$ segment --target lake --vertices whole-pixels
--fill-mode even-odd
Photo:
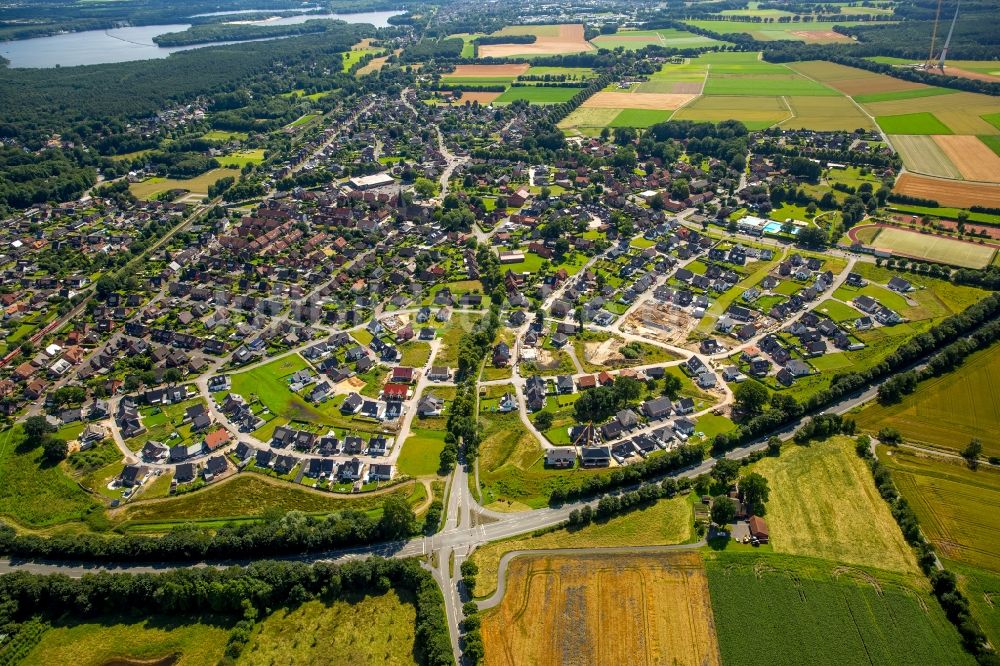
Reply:
[[[190,24],[168,24],[164,25],[128,27],[115,29],[86,31],[14,41],[0,42],[0,55],[10,61],[10,67],[23,68],[47,68],[62,66],[88,65],[149,59],[164,58],[177,51],[227,44],[232,42],[221,42],[173,47],[159,47],[152,40],[156,35],[186,30]],[[398,11],[380,11],[348,14],[332,14],[305,16],[295,16],[266,21],[266,25],[283,25],[300,23],[311,18],[335,18],[351,23],[370,23],[376,27],[387,27],[389,17],[403,13]]]

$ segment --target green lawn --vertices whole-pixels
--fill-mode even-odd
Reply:
[[[887,134],[926,135],[949,135],[953,132],[930,112],[918,112],[906,114],[887,116],[879,116],[875,119],[880,128]]]
[[[839,301],[828,299],[818,304],[813,310],[827,316],[836,322],[850,322],[855,320],[861,316],[861,312],[854,308]]]
[[[973,658],[962,650],[958,635],[921,578],[888,574],[877,570],[859,570],[828,561],[776,555],[772,553],[733,553],[707,554],[706,559],[709,589],[722,660],[727,666],[775,665],[912,664],[975,664]]]
[[[220,164],[225,167],[241,168],[248,164],[260,164],[264,159],[264,148],[241,151],[225,156],[217,158]]]
[[[444,447],[445,432],[441,430],[412,427],[410,436],[405,441],[397,462],[398,468],[400,473],[416,477],[436,475],[440,466],[440,454]]]

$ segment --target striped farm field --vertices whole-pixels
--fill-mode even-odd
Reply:
[[[802,61],[788,64],[792,69],[804,75],[828,85],[849,96],[872,94],[881,94],[930,88],[922,84],[906,81],[881,74],[825,61]]]
[[[972,206],[980,206],[988,208],[1000,208],[1000,186],[991,184],[949,180],[909,173],[902,173],[896,182],[892,192],[919,198],[937,201],[940,205],[961,208],[968,208]]]
[[[779,97],[719,96],[702,96],[674,113],[673,119],[718,122],[729,119],[741,120],[750,130],[765,128],[789,118],[792,114]]]
[[[809,129],[819,131],[852,131],[859,128],[868,129],[874,128],[874,122],[849,99],[845,97],[804,97],[792,96],[785,99],[794,116],[780,123],[781,128],[792,129]]]
[[[621,111],[620,109],[590,108],[581,106],[576,109],[565,118],[558,123],[558,128],[563,130],[570,131],[588,128],[603,128],[611,124]]]
[[[586,108],[644,109],[651,110],[675,110],[688,103],[697,96],[692,94],[660,94],[633,92],[602,91],[593,95],[581,105]]]
[[[991,114],[1000,113],[1000,98],[965,92],[958,92],[953,94],[910,99],[869,103],[864,104],[867,111],[876,117],[910,114],[916,111],[930,113],[949,129],[945,132],[931,132],[938,134],[997,135],[999,129],[983,118]],[[914,133],[916,132],[894,131],[886,133]]]
[[[957,179],[962,178],[962,174],[945,153],[936,141],[936,137],[932,135],[890,135],[890,141],[899,154],[906,169],[912,172],[944,178]]]
[[[871,404],[861,411],[856,419],[860,427],[874,431],[884,426],[892,426],[899,430],[906,441],[923,445],[959,451],[973,438],[981,439],[985,455],[1000,455],[1000,344],[991,348],[970,356],[958,370],[922,383],[917,392],[906,397],[899,403],[892,405]]]
[[[1000,157],[993,150],[977,137],[971,136],[947,135],[947,136],[933,136],[934,141],[957,168],[963,178],[969,180],[1000,183]]]
[[[878,447],[879,459],[891,469],[896,486],[917,514],[922,529],[938,550],[942,557],[986,570],[1000,573],[1000,494],[1000,472],[985,464],[975,471],[969,469],[963,461],[928,455],[906,448]]]

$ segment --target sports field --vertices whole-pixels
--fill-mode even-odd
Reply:
[[[872,242],[872,246],[907,257],[939,262],[962,267],[981,268],[989,264],[995,252],[995,248],[968,241],[963,241],[943,236],[936,236],[894,227],[884,227]]]
[[[887,506],[878,493],[866,464],[855,454],[852,440],[839,437],[807,447],[786,447],[779,458],[765,458],[753,467],[769,480],[770,492],[766,518],[770,527],[770,542],[775,552],[823,558],[838,562],[905,572],[916,571],[915,560]]]
[[[553,556],[516,558],[510,565],[506,595],[499,606],[486,613],[482,625],[487,664],[509,666],[534,665],[637,664],[694,664],[708,666],[720,664],[706,577],[700,554],[692,552],[675,554],[557,557]]]
[[[894,575],[880,571],[860,570],[834,562],[756,552],[750,553],[719,553],[706,556],[707,575],[722,661],[728,666],[755,666],[762,664],[782,666],[868,664],[905,666],[917,664],[975,664],[973,658],[962,650],[958,634],[930,593],[923,577]]]
[[[922,530],[933,543],[942,557],[994,572],[1000,573],[1000,501],[1000,472],[985,465],[976,471],[970,470],[963,461],[930,456],[903,448],[882,447],[878,449],[878,458],[891,469],[895,484],[917,514]]]
[[[884,426],[896,427],[907,441],[952,450],[961,450],[973,438],[980,438],[986,455],[1000,455],[1000,344],[970,356],[958,370],[921,383],[918,391],[906,397],[898,404],[886,406],[872,403],[858,414],[857,421],[860,426],[873,432]]]
[[[961,173],[945,153],[932,135],[890,135],[890,141],[899,154],[905,166],[909,171],[943,178],[958,179],[962,177]]]

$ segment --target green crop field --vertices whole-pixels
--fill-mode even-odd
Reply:
[[[597,74],[594,69],[583,67],[566,67],[544,66],[532,66],[525,72],[523,76],[565,76],[571,80],[584,80],[594,78]]]
[[[652,125],[668,120],[673,112],[669,111],[652,110],[640,109],[624,109],[614,117],[609,126],[612,127],[627,127],[646,128]]]
[[[217,158],[220,164],[225,167],[241,168],[247,164],[258,164],[264,161],[264,149],[252,149],[250,150],[240,151],[229,155]]]
[[[721,43],[717,40],[686,31],[668,28],[655,30],[625,30],[612,34],[599,36],[590,41],[599,48],[610,49],[621,47],[627,50],[637,50],[652,45],[661,46],[667,48],[686,48],[710,46]]]
[[[755,39],[762,41],[783,40],[792,40],[810,43],[845,43],[851,41],[848,37],[833,33],[833,27],[838,25],[843,26],[859,25],[856,21],[814,22],[756,23],[733,21],[699,20],[686,20],[686,24],[721,34],[748,33]]]
[[[1000,129],[1000,113],[989,113],[981,116],[983,120],[989,123],[998,129]]]
[[[169,663],[174,666],[197,666],[222,661],[230,628],[230,620],[218,622],[211,619],[177,618],[153,615],[140,620],[131,616],[104,617],[99,620],[56,626],[44,633],[39,642],[20,663],[33,666],[47,666],[53,664],[73,664],[77,666],[97,666]]]
[[[894,665],[929,664],[975,664],[973,658],[962,650],[958,634],[920,578],[867,570],[857,570],[832,562],[762,553],[722,553],[705,556],[709,587],[722,661],[727,666],[767,664],[773,666],[868,664]]]
[[[386,593],[361,596],[352,602],[338,601],[328,604],[318,601],[310,601],[292,609],[280,609],[259,623],[238,662],[250,666],[269,666],[273,664],[379,664],[387,666],[414,666],[418,663],[415,651],[416,610],[409,594],[401,595],[393,590]]]
[[[995,603],[1000,597],[1000,574],[990,572],[949,561],[945,561],[945,567],[957,574],[960,588],[969,602],[971,613],[986,635],[992,645],[997,645],[1000,640],[1000,607]]]
[[[942,95],[954,94],[956,91],[952,89],[935,87],[925,87],[916,89],[886,92],[855,95],[854,98],[858,103],[871,103],[889,101],[912,99]]]
[[[933,543],[942,557],[1000,574],[1000,514],[996,511],[1000,503],[1000,471],[984,466],[974,472],[961,461],[925,455],[903,448],[882,447],[878,449],[878,458],[891,469],[896,486],[916,513],[924,533]]]
[[[886,134],[931,135],[952,134],[951,130],[930,112],[918,112],[898,115],[884,116],[876,116],[876,122]]]
[[[766,518],[770,527],[770,541],[775,552],[816,557],[845,563],[907,572],[916,570],[915,559],[885,503],[879,495],[866,464],[855,454],[852,441],[839,437],[807,447],[787,447],[778,458],[767,458],[755,464],[754,469],[767,478],[772,491]]]
[[[979,140],[983,142],[988,147],[996,154],[1000,157],[1000,136],[992,136],[978,136]]]
[[[482,77],[468,76],[453,76],[445,74],[441,79],[441,88],[446,89],[455,87],[470,86],[509,86],[515,77],[514,75],[506,76],[486,76]]]
[[[511,87],[492,103],[497,104],[506,104],[523,99],[530,103],[543,105],[560,103],[568,101],[581,91],[578,88],[545,87],[535,86]]]
[[[904,164],[909,171],[945,178],[961,179],[961,173],[935,141],[933,136],[927,135],[892,135],[890,141],[902,159]]]
[[[918,390],[895,405],[870,404],[857,415],[859,427],[874,431],[884,426],[896,427],[907,441],[952,450],[961,450],[973,438],[980,438],[986,455],[1000,455],[1000,344],[966,358],[962,367],[950,373],[922,382]]]
[[[826,96],[835,97],[841,94],[821,84],[791,73],[786,69],[784,75],[768,75],[756,76],[749,74],[715,75],[714,67],[710,72],[703,93],[707,95],[734,95],[759,96],[763,95],[806,96]]]
[[[729,119],[741,120],[750,130],[763,129],[791,117],[791,113],[779,97],[723,96],[704,96],[677,110],[673,116],[673,120],[688,120],[718,122]]]

